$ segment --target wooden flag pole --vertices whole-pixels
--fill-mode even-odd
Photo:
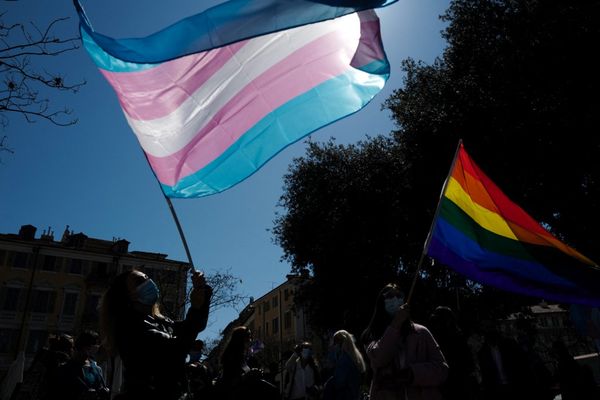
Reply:
[[[163,191],[164,197],[166,201],[171,212],[173,218],[175,222],[181,239],[190,265],[194,269],[195,269],[191,254],[182,228],[175,210],[170,198],[166,196]]]
[[[462,145],[462,139],[459,140],[453,159],[452,163],[441,191],[435,213],[430,226],[424,246],[413,278],[406,302],[406,304],[410,304],[421,268],[427,252],[431,241],[432,231],[435,225],[435,223],[439,214],[441,201],[443,197],[445,192],[451,175],[456,163],[458,157],[459,151]]]
[[[174,220],[180,236],[183,245],[188,259],[188,262],[191,268],[190,270],[192,273],[195,269],[190,250],[189,249],[185,235],[182,228],[175,209],[170,199],[164,192],[161,185],[159,180],[154,171],[145,152],[142,152],[144,155],[150,169],[154,175],[157,183],[158,183],[161,192],[167,203],[172,216]]]

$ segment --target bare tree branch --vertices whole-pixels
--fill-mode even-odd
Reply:
[[[80,47],[80,37],[59,37],[55,32],[58,25],[68,20],[68,18],[56,18],[41,29],[34,23],[25,24],[17,22],[9,24],[4,22],[5,13],[0,13],[0,129],[5,129],[8,125],[12,115],[19,114],[29,123],[33,123],[39,120],[47,121],[58,126],[67,126],[75,124],[78,120],[71,116],[72,112],[68,107],[58,108],[52,107],[51,95],[53,91],[67,91],[75,93],[86,83],[84,79],[75,83],[68,80],[64,73],[47,71],[41,64],[44,59],[63,55]],[[5,139],[0,142],[0,150],[13,151],[5,148]]]

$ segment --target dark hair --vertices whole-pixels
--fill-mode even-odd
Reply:
[[[239,326],[234,328],[227,344],[225,347],[221,357],[221,363],[223,371],[223,377],[227,379],[240,373],[242,365],[244,361],[245,353],[245,342],[252,338],[251,331],[245,326]]]
[[[71,352],[73,348],[73,337],[67,334],[61,333],[56,336],[48,338],[49,348],[50,351],[57,351],[67,353]]]
[[[204,349],[205,345],[204,341],[200,340],[201,339],[196,339],[193,344],[191,350],[192,351],[201,351]]]
[[[117,342],[116,344],[117,327],[121,321],[123,321],[129,312],[132,302],[129,295],[128,286],[128,279],[133,271],[126,271],[115,277],[115,278],[103,296],[100,305],[100,331],[104,339],[104,345],[111,354],[118,355]]]
[[[75,343],[75,347],[77,350],[81,350],[86,347],[97,345],[99,344],[99,335],[97,332],[90,330],[85,330],[76,337]]]
[[[361,335],[361,343],[366,347],[372,341],[380,338],[393,318],[386,312],[385,308],[384,295],[391,290],[396,290],[402,293],[404,292],[396,283],[388,283],[382,288],[378,294],[372,316],[368,325]],[[408,325],[404,324],[403,328]],[[408,326],[412,326],[411,322]]]
[[[117,347],[117,339],[119,327],[126,321],[132,309],[133,302],[129,296],[128,280],[131,275],[138,270],[133,269],[132,270],[123,272],[116,276],[103,296],[100,305],[100,332],[103,338],[103,342],[104,346],[111,355],[116,355],[120,352]],[[152,311],[154,317],[162,317],[157,304],[155,304]]]

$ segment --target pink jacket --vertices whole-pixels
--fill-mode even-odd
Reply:
[[[438,400],[443,399],[438,389],[439,385],[443,383],[447,377],[448,371],[448,366],[442,353],[437,343],[427,328],[418,324],[413,324],[413,327],[403,342],[400,330],[389,326],[380,339],[370,343],[367,348],[367,352],[373,372],[373,378],[370,391],[371,400]],[[408,367],[412,370],[414,377],[413,382],[406,386],[396,378],[397,372],[404,367]]]

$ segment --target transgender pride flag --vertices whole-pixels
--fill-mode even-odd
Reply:
[[[381,41],[378,17],[372,9],[390,4],[397,0],[360,1],[336,0],[231,0],[181,21],[148,37],[136,39],[113,39],[93,31],[79,3],[74,0],[80,16],[80,28],[84,46],[115,91],[125,115],[166,195],[170,197],[201,197],[221,192],[248,177],[284,148],[316,130],[361,109],[382,89],[389,75],[389,65]]]

